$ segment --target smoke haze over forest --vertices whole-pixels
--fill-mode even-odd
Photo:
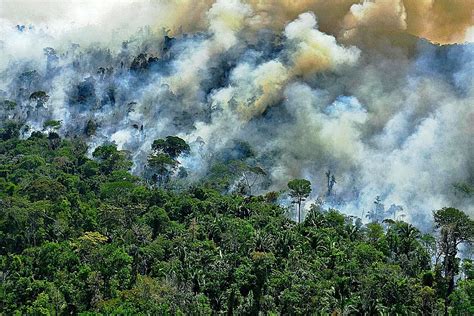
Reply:
[[[473,1],[465,0],[448,9],[449,0],[311,1],[73,1],[69,3],[54,1],[7,1],[0,3],[0,100],[5,106],[0,107],[0,120],[21,119],[31,128],[25,135],[42,128],[47,120],[61,120],[60,135],[85,137],[92,149],[106,142],[114,142],[133,156],[135,173],[141,173],[154,139],[176,134],[191,144],[191,154],[181,159],[191,182],[205,177],[214,162],[241,159],[266,171],[267,176],[255,193],[284,189],[288,180],[304,177],[312,182],[313,194],[308,204],[322,198],[327,205],[357,216],[373,207],[374,197],[379,196],[387,208],[392,204],[402,206],[408,221],[422,222],[436,209],[449,205],[474,215],[474,199],[456,188],[474,184],[474,52]],[[336,179],[331,198],[327,197],[326,173],[329,169]],[[31,97],[36,91],[45,91],[47,98]],[[6,107],[7,99],[18,104],[13,108]]]

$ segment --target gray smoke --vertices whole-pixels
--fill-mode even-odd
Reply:
[[[318,12],[302,12],[279,29],[270,25],[253,5],[233,0],[202,5],[194,16],[186,5],[179,9],[171,2],[121,2],[115,7],[89,3],[85,10],[68,11],[61,5],[52,11],[58,16],[38,16],[5,14],[0,20],[1,39],[0,46],[0,98],[17,102],[16,109],[0,108],[1,120],[22,119],[34,130],[41,130],[45,120],[62,120],[61,134],[85,137],[92,150],[104,142],[112,142],[133,154],[134,172],[141,173],[153,139],[176,134],[192,144],[192,154],[181,161],[189,173],[189,181],[196,181],[206,176],[211,164],[225,153],[235,157],[236,145],[246,141],[255,154],[251,162],[264,168],[269,178],[256,191],[283,190],[290,179],[300,177],[308,178],[313,184],[313,195],[308,204],[323,199],[326,206],[335,206],[350,214],[361,216],[372,208],[375,197],[379,196],[387,208],[392,204],[402,206],[407,220],[420,223],[435,209],[445,206],[456,206],[474,216],[473,198],[455,189],[456,184],[473,184],[474,86],[473,82],[474,44],[440,46],[407,34],[391,39],[390,32],[376,33],[369,22],[377,27],[381,25],[370,5],[354,5],[348,14],[357,15],[356,23],[350,31],[331,34],[319,31]],[[406,28],[404,11],[397,6],[393,27]],[[331,196],[327,196],[326,171],[330,169],[336,180]],[[50,97],[43,105],[29,97],[36,91],[45,91]],[[69,12],[67,18],[57,17],[64,12]]]

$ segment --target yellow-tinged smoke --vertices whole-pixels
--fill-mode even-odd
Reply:
[[[241,1],[250,5],[255,15],[251,26],[256,28],[263,27],[269,27],[282,30],[288,22],[298,17],[301,13],[310,11],[315,13],[318,17],[319,29],[323,32],[338,36],[350,36],[358,32],[361,27],[364,31],[390,37],[392,35],[397,36],[401,33],[405,33],[426,39],[439,44],[461,43],[472,39],[467,38],[468,33],[474,28],[474,1],[470,0],[339,0],[299,0],[250,0]],[[188,31],[198,28],[206,28],[205,13],[212,5],[214,1],[203,1],[178,0],[174,1],[156,1],[168,5],[175,4],[175,8],[165,21],[171,29],[176,32],[182,29]],[[358,39],[353,37],[351,43],[357,43]]]
[[[430,40],[439,44],[460,43],[469,40],[466,36],[472,29],[474,22],[474,1],[470,0],[375,0],[371,1],[351,0],[335,0],[331,1],[323,0],[294,1],[286,0],[271,0],[261,1],[255,0],[250,2],[255,11],[261,16],[263,22],[276,28],[283,28],[286,23],[294,19],[303,12],[312,11],[317,15],[319,23],[319,29],[324,32],[338,36],[348,31],[353,31],[359,27],[367,28],[370,32],[383,33],[386,37],[394,33],[403,32]]]
[[[278,58],[263,63],[259,65],[241,64],[234,69],[230,80],[231,86],[222,93],[214,96],[214,103],[225,110],[236,111],[240,120],[247,121],[262,114],[267,108],[281,99],[284,86],[290,81],[298,77],[308,77],[316,73],[326,71],[337,71],[342,65],[353,65],[359,58],[360,50],[353,46],[346,47],[338,44],[335,37],[323,33],[318,30],[316,16],[311,13],[303,13],[285,27],[284,32],[285,55],[289,57],[285,63]],[[240,28],[228,29],[226,40],[222,40],[220,33],[227,33],[227,31],[214,34],[208,43],[226,43],[230,40],[234,45],[237,41],[236,34]],[[187,69],[194,69],[198,63],[194,62],[184,68],[178,74],[176,79],[182,86],[191,87],[196,80],[189,80],[183,74],[188,73]],[[222,49],[230,49],[230,45],[222,45]],[[237,14],[233,13],[232,20],[236,19]],[[240,14],[240,22],[246,14]],[[231,12],[237,12],[238,5]],[[198,72],[194,71],[194,77],[198,76]],[[219,1],[215,4],[219,5],[224,1]],[[211,20],[210,24],[212,25],[216,22]],[[203,47],[208,46],[207,41]]]
[[[471,40],[466,38],[466,33],[473,29],[474,21],[474,1],[470,0],[403,0],[407,13],[407,31],[412,34],[428,39],[433,42],[444,44],[449,43],[458,43]]]
[[[271,27],[277,29],[283,29],[288,22],[293,20],[302,12],[313,11],[318,17],[320,31],[337,36],[360,26],[367,28],[374,32],[383,33],[388,37],[391,33],[404,32],[416,36],[421,37],[440,44],[461,43],[467,40],[466,36],[474,24],[474,1],[470,0],[374,0],[370,1],[354,0],[299,0],[250,0],[245,2],[250,5],[258,18],[254,21],[259,26]],[[200,1],[179,0],[175,1],[156,1],[168,4],[172,3],[176,4],[176,9],[169,17],[169,27],[174,30],[178,30],[180,26],[188,31],[197,26],[205,28],[204,14],[212,5],[213,1]]]
[[[339,37],[349,38],[353,44],[358,42],[357,34],[362,31],[389,37],[393,35],[398,36],[400,32],[424,38],[440,44],[459,43],[470,40],[474,31],[474,1],[469,0],[299,0],[241,0],[242,4],[247,6],[253,12],[253,16],[244,22],[249,29],[269,28],[283,30],[287,24],[305,12],[314,12],[318,18],[319,29],[323,32]],[[61,1],[57,0],[3,0],[0,6],[0,19],[14,20],[20,23],[31,23],[35,24],[47,21],[50,25],[55,19],[63,26],[73,22],[75,27],[99,24],[105,29],[124,24],[128,26],[150,24],[158,28],[167,28],[173,36],[182,32],[206,30],[209,26],[209,12],[216,0],[106,0],[102,1],[82,0]],[[212,18],[217,23],[221,23],[231,28],[242,28],[244,25],[230,14]],[[236,1],[229,0],[220,4],[234,6]]]
[[[284,33],[289,41],[295,42],[295,51],[292,53],[293,65],[292,73],[296,75],[310,75],[317,72],[332,69],[336,69],[343,64],[354,64],[359,55],[358,49],[354,47],[346,48],[338,45],[334,37],[323,33],[317,29],[316,17],[310,13],[303,13],[294,21],[288,24]]]
[[[66,131],[78,131],[93,116],[99,127],[91,143],[95,146],[104,141],[115,141],[119,147],[136,153],[134,159],[140,166],[154,139],[169,135],[178,135],[191,142],[200,138],[199,151],[185,160],[194,172],[205,172],[210,155],[223,151],[235,140],[244,139],[264,157],[274,189],[284,188],[288,179],[303,176],[318,184],[328,167],[337,169],[339,187],[351,200],[356,187],[360,205],[354,205],[354,210],[370,206],[375,195],[387,195],[387,201],[425,210],[435,209],[450,203],[452,184],[471,180],[472,130],[470,126],[474,93],[472,89],[472,45],[439,47],[418,41],[418,36],[439,43],[473,41],[472,0],[314,0],[308,1],[200,0],[0,0],[0,71],[6,78],[0,81],[0,91],[21,91],[16,79],[22,71],[35,68],[44,73],[44,89],[51,97],[46,108],[38,109],[34,117],[27,112],[28,103],[21,104],[19,114],[29,118],[33,130],[41,129],[45,119],[61,120]],[[97,98],[88,103],[91,110],[86,112],[83,106],[72,106],[75,92],[83,80],[91,77],[96,79]],[[161,57],[165,67],[151,71],[124,71],[140,53]],[[100,95],[109,95],[109,85],[117,87],[117,106],[107,102],[98,107]],[[118,74],[105,78],[95,71],[102,66],[114,67]],[[44,47],[53,47],[60,57],[57,61],[44,57]],[[163,39],[166,34],[177,37],[169,50],[163,50]],[[458,200],[473,212],[472,200]],[[72,43],[79,44],[80,48],[70,48]]]

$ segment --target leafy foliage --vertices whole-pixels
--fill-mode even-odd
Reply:
[[[302,179],[295,179],[288,182],[288,187],[290,190],[290,195],[292,198],[294,203],[298,205],[298,223],[302,222],[301,221],[301,203],[308,197],[311,192],[311,184],[308,180]]]
[[[461,261],[454,253],[461,241],[468,245],[472,238],[472,220],[459,210],[448,208],[433,213],[439,235],[425,235],[415,227],[402,221],[389,220],[362,225],[362,220],[313,206],[302,223],[295,223],[286,216],[287,210],[274,203],[279,194],[272,192],[263,197],[237,193],[222,195],[220,183],[216,188],[209,182],[178,191],[150,184],[128,172],[131,165],[128,155],[113,144],[105,144],[95,149],[91,158],[86,157],[87,148],[80,139],[54,138],[36,131],[27,139],[19,139],[14,127],[7,122],[2,127],[0,149],[0,307],[4,314],[95,314],[154,315],[181,314],[204,315],[221,313],[236,314],[330,314],[337,315],[360,314],[439,314],[445,310],[454,315],[471,315],[474,304],[473,264],[468,260]],[[160,164],[174,168],[180,155],[190,150],[187,144],[174,136],[154,142],[149,164],[159,172]],[[310,194],[311,184],[306,180],[293,180],[288,185],[293,199],[300,202]],[[246,176],[249,185],[253,175],[264,176],[265,170],[243,164],[235,168],[235,177]],[[432,252],[435,237],[439,237],[440,248]],[[438,253],[445,260],[432,260]],[[230,169],[222,169],[226,178]],[[220,169],[214,168],[216,178]]]

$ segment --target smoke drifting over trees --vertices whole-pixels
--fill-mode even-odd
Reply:
[[[471,1],[460,1],[453,10],[443,10],[447,1],[299,1],[294,5],[272,1],[185,1],[175,4],[171,1],[134,2],[130,1],[61,4],[23,1],[22,9],[12,1],[5,1],[0,18],[0,116],[2,121],[19,120],[31,127],[23,132],[25,136],[53,121],[61,122],[57,130],[61,135],[86,137],[91,149],[110,141],[132,154],[135,173],[142,173],[154,140],[171,135],[180,136],[192,146],[189,155],[180,159],[190,182],[210,176],[216,164],[238,159],[263,169],[266,178],[253,192],[284,189],[291,178],[306,178],[314,185],[308,204],[327,195],[327,204],[336,204],[342,211],[360,216],[361,209],[369,212],[377,195],[385,205],[399,205],[410,221],[421,221],[435,209],[451,205],[474,215],[472,194],[464,194],[473,184],[474,95],[473,72],[474,51],[470,13],[473,5]],[[337,180],[328,191],[326,175],[328,169]]]

